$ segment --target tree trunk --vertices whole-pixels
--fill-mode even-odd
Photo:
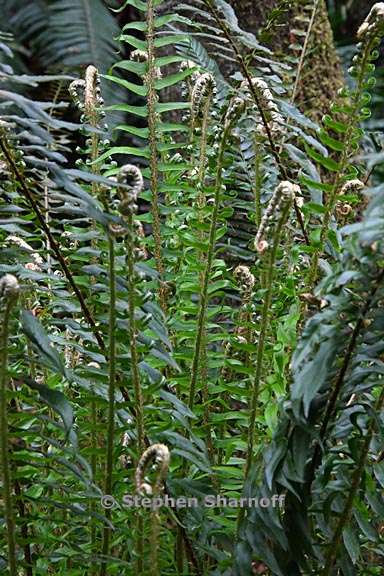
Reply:
[[[310,115],[313,119],[318,120],[329,110],[330,103],[337,99],[337,91],[342,87],[344,82],[342,69],[337,55],[331,26],[329,20],[325,0],[320,0],[315,16],[313,25],[308,44],[297,95],[296,103],[302,111]],[[238,18],[240,27],[257,35],[264,29],[263,40],[274,52],[277,56],[288,51],[300,58],[300,52],[294,52],[290,46],[304,43],[304,38],[296,34],[294,30],[307,31],[315,2],[314,0],[263,0],[259,2],[252,0],[229,0]],[[267,26],[269,18],[274,15],[271,25]]]

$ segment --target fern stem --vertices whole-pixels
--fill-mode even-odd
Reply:
[[[197,383],[200,372],[200,365],[201,353],[204,342],[204,337],[205,325],[208,302],[208,288],[214,256],[218,216],[222,191],[223,169],[224,155],[226,143],[230,128],[226,127],[224,130],[220,146],[217,162],[217,173],[215,186],[214,205],[211,221],[208,243],[208,249],[205,267],[202,278],[197,328],[191,372],[191,377],[189,391],[189,408],[193,410]]]
[[[135,396],[136,418],[137,441],[138,451],[140,455],[143,453],[145,445],[144,440],[145,433],[144,428],[143,399],[140,375],[138,364],[137,335],[135,313],[135,281],[134,258],[134,236],[133,217],[132,213],[126,217],[127,230],[128,232],[126,242],[126,255],[128,282],[129,334],[131,361],[131,370],[133,387]],[[136,568],[138,576],[142,575],[144,567],[143,563],[144,549],[144,524],[140,509],[137,518],[137,540],[136,544],[137,560]]]
[[[131,213],[126,220],[128,233],[126,243],[126,255],[128,282],[128,296],[129,318],[129,330],[131,361],[131,366],[132,380],[135,396],[136,414],[137,434],[138,452],[141,454],[144,450],[145,445],[144,440],[145,433],[144,428],[143,398],[139,368],[139,360],[137,346],[137,333],[135,313],[135,287],[134,250],[134,236],[133,217]]]
[[[181,528],[178,524],[177,529],[176,540],[175,551],[175,555],[176,567],[178,576],[182,576],[184,572],[184,548],[183,533]]]
[[[24,550],[25,576],[33,576],[33,571],[32,556],[30,542],[30,536],[28,526],[28,520],[24,503],[22,491],[18,479],[13,481],[16,499],[16,503],[20,519],[20,530],[21,536],[24,542],[23,548]]]
[[[270,311],[272,301],[273,283],[275,262],[282,229],[287,219],[291,205],[291,201],[287,201],[283,206],[281,215],[275,230],[272,247],[269,259],[266,277],[266,294],[264,299],[257,352],[255,372],[250,407],[248,434],[247,452],[244,481],[246,481],[250,472],[253,458],[254,446],[254,440],[258,403],[260,392],[260,382],[262,373],[265,343],[269,323]],[[237,535],[239,534],[239,530],[245,514],[245,508],[240,508],[237,521]]]
[[[115,334],[116,328],[116,289],[115,266],[115,257],[114,240],[110,235],[108,238],[109,262],[109,291],[110,295],[109,308],[109,348],[108,352],[109,368],[108,410],[108,424],[107,435],[106,458],[105,494],[110,496],[112,489],[112,480],[114,461],[114,443],[115,421],[115,399],[116,377],[116,338]],[[110,546],[110,542],[111,528],[106,524],[103,534],[103,543],[102,547],[103,555],[108,555]],[[105,576],[107,572],[107,567],[106,562],[103,562],[101,567],[100,576]],[[106,517],[108,521],[111,516],[111,510],[106,510]]]
[[[137,531],[136,552],[137,556],[136,565],[136,569],[138,576],[140,576],[143,574],[144,566],[144,522],[141,510],[138,510],[137,522],[136,527],[137,525]]]
[[[10,468],[11,476],[13,476],[13,480],[12,482],[15,495],[15,505],[17,508],[19,518],[20,534],[24,544],[23,544],[25,568],[25,576],[33,576],[33,572],[32,555],[30,542],[31,538],[25,503],[23,499],[23,492],[19,482],[16,477],[17,475],[17,462],[14,462],[12,467]],[[35,373],[35,367],[33,361],[33,353],[28,341],[27,346],[31,378],[34,380],[36,376]],[[22,412],[23,408],[17,398],[14,398],[14,406],[18,414]],[[31,309],[31,304],[27,304],[30,299],[26,298],[26,309]],[[16,387],[11,381],[11,389],[16,393]],[[0,396],[0,402],[2,406],[3,404],[2,398]]]
[[[207,156],[207,144],[208,136],[209,118],[209,114],[211,102],[211,97],[207,97],[203,109],[203,116],[201,129],[200,150],[199,158],[198,177],[198,187],[199,193],[197,201],[200,212],[200,218],[202,217],[201,212],[205,205],[204,182],[206,168]]]
[[[97,412],[96,401],[93,396],[91,399],[91,446],[92,452],[91,459],[92,479],[95,484],[97,480],[96,478],[97,472],[97,457],[96,452],[98,444],[97,439]],[[96,524],[94,518],[92,518],[91,531],[91,546],[92,554],[96,554]],[[92,575],[96,574],[96,562],[93,560],[91,560],[90,567],[90,574]],[[92,512],[96,512],[96,506],[92,501],[91,508]]]
[[[255,176],[254,187],[255,201],[255,220],[257,228],[260,226],[262,214],[261,213],[261,193],[263,177],[262,172],[262,157],[261,159],[262,152],[262,148],[258,141],[257,135],[256,134],[254,147],[255,151],[254,168]]]
[[[7,392],[8,386],[8,351],[9,329],[12,308],[15,302],[14,298],[5,296],[5,308],[3,316],[3,324],[0,336],[0,439],[2,479],[3,494],[5,514],[5,522],[7,531],[9,576],[17,576],[16,545],[16,525],[12,500],[11,481],[11,471],[9,459],[8,426]]]
[[[146,35],[147,41],[148,63],[148,68],[146,76],[148,119],[150,159],[150,172],[151,194],[152,199],[151,204],[153,233],[154,241],[154,252],[157,270],[159,274],[159,299],[161,307],[165,313],[167,309],[167,304],[166,293],[164,285],[164,265],[162,255],[161,221],[159,195],[159,177],[158,162],[157,139],[157,114],[156,110],[157,96],[155,84],[156,80],[155,59],[155,17],[154,0],[148,0],[147,9],[147,31]]]
[[[150,487],[150,493],[155,498],[159,496],[163,490],[163,485],[166,479],[168,473],[170,460],[170,453],[167,446],[163,444],[153,444],[142,453],[136,468],[135,475],[136,490],[138,494],[147,491],[145,479],[145,471],[149,464],[153,461],[157,464],[157,472],[155,480]],[[158,553],[160,529],[160,518],[157,509],[151,511],[150,548],[150,562],[149,575],[156,576],[160,575]]]
[[[99,117],[97,111],[96,80],[98,74],[94,66],[88,66],[85,76],[85,87],[84,102],[85,112],[89,123],[95,130],[99,128]],[[97,452],[98,442],[96,430],[97,430],[98,418],[97,407],[95,397],[91,398],[91,446],[92,450],[91,465],[93,480],[96,484],[97,466]],[[100,168],[97,162],[99,155],[99,135],[96,131],[91,133],[91,146],[90,150],[91,168],[93,174],[100,175]],[[92,181],[92,196],[97,199],[100,195],[104,209],[107,209],[105,198],[100,193],[100,188],[97,182]],[[96,524],[93,517],[91,527],[91,545],[92,555],[96,554]],[[91,575],[96,574],[97,566],[96,561],[92,559],[90,565],[90,571]],[[92,248],[96,250],[97,246],[97,242],[94,237],[91,241]],[[94,514],[96,511],[96,503],[92,502],[91,509]],[[94,232],[97,229],[96,222],[92,221],[92,228]],[[93,275],[91,278],[91,284],[96,283],[96,279]],[[88,26],[91,38],[93,34],[88,21]],[[85,9],[87,17],[89,15],[89,5]],[[95,257],[92,262],[96,264],[98,259]]]
[[[203,111],[203,115],[201,129],[200,148],[197,186],[199,191],[197,201],[199,213],[199,221],[201,224],[204,220],[203,211],[206,205],[206,201],[204,187],[204,182],[206,170],[207,156],[207,146],[209,122],[209,114],[212,98],[211,93],[204,102]],[[204,328],[202,336],[202,341],[200,359],[200,381],[204,383],[203,392],[204,414],[203,418],[204,428],[206,430],[208,453],[211,464],[214,464],[213,444],[210,423],[210,408],[208,400],[208,382],[207,363],[206,332]],[[200,289],[202,289],[204,284],[204,276],[200,273]],[[200,250],[200,261],[204,265],[204,253]],[[200,239],[204,238],[204,231],[199,232]]]
[[[317,247],[314,253],[309,274],[309,289],[312,290],[317,278],[319,258],[324,246],[328,231],[329,226],[336,202],[341,183],[346,170],[352,149],[351,144],[352,136],[358,122],[358,113],[360,106],[359,102],[361,98],[366,72],[366,66],[369,59],[372,48],[372,41],[367,44],[365,49],[361,65],[360,73],[358,79],[357,87],[354,93],[352,101],[352,112],[349,118],[349,124],[343,140],[344,145],[335,180],[328,198],[320,232],[320,246]]]
[[[263,365],[265,343],[267,331],[269,325],[270,311],[272,300],[274,271],[277,252],[280,240],[282,229],[288,217],[291,205],[291,201],[286,201],[284,206],[274,234],[273,243],[268,264],[266,279],[266,293],[263,305],[258,345],[254,380],[253,385],[250,409],[248,435],[248,439],[247,454],[245,472],[245,479],[248,477],[253,457],[255,426],[257,413],[257,407],[260,390],[260,383]]]
[[[324,570],[322,571],[321,576],[329,576],[331,575],[341,541],[343,531],[348,522],[350,521],[353,509],[353,503],[361,483],[362,476],[368,456],[370,446],[373,436],[376,423],[376,419],[372,418],[366,435],[363,444],[360,454],[357,466],[352,476],[352,482],[345,505],[332,538],[332,541],[328,548]],[[382,410],[384,402],[384,390],[382,390],[376,406],[376,413],[380,414]]]
[[[150,576],[157,576],[160,574],[159,567],[159,548],[160,526],[160,520],[159,513],[156,511],[151,514],[150,546]]]

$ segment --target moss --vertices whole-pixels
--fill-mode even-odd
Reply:
[[[302,81],[299,91],[297,102],[300,108],[316,120],[320,120],[329,110],[330,103],[337,99],[337,92],[344,84],[343,72],[336,52],[333,35],[324,0],[322,0],[319,6],[309,45],[307,58],[304,67]],[[306,2],[306,6],[296,8],[299,16],[304,15],[310,16],[307,9],[312,10],[312,2]]]
[[[321,0],[316,15],[315,22],[310,39],[302,77],[303,81],[300,86],[296,102],[300,109],[310,114],[313,119],[318,120],[328,111],[330,102],[337,98],[337,91],[342,87],[344,82],[342,69],[336,52],[332,30],[329,19],[325,1]],[[306,30],[307,23],[310,18],[314,4],[313,0],[298,0],[291,2],[284,0],[263,0],[263,2],[254,2],[254,0],[231,0],[231,4],[237,15],[241,27],[257,35],[264,29],[263,37],[274,51],[286,55],[292,44],[303,42],[302,37],[296,37],[293,30],[297,29]]]

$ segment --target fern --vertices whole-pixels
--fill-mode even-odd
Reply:
[[[319,254],[329,233],[329,224],[334,212],[338,194],[340,194],[344,183],[357,177],[359,173],[358,169],[351,164],[351,158],[358,148],[362,133],[359,123],[370,116],[370,111],[368,107],[371,97],[367,90],[375,84],[373,73],[376,67],[371,63],[379,56],[376,48],[380,42],[382,31],[380,21],[372,33],[359,32],[362,40],[359,45],[359,50],[353,59],[354,64],[349,71],[356,80],[356,85],[351,92],[347,89],[343,90],[344,104],[331,106],[333,115],[326,115],[324,119],[324,127],[319,135],[321,142],[333,153],[338,153],[337,161],[331,158],[329,153],[325,156],[317,152],[310,146],[306,146],[306,151],[309,157],[318,162],[320,166],[333,173],[331,183],[320,183],[315,186],[327,194],[324,214],[320,228],[319,245],[315,250],[310,273],[309,282],[311,286],[316,279]],[[341,120],[335,114],[343,115]],[[313,184],[309,179],[308,185]]]
[[[380,200],[376,199],[367,213],[364,222],[355,227],[351,238],[347,239],[345,255],[336,270],[325,278],[316,293],[328,305],[307,323],[293,359],[292,367],[294,379],[290,395],[280,405],[279,427],[275,434],[275,440],[265,458],[265,474],[259,494],[266,496],[278,493],[286,493],[286,512],[282,518],[276,510],[271,517],[260,510],[251,512],[241,529],[241,540],[247,543],[245,548],[239,543],[237,555],[237,573],[246,574],[242,567],[250,550],[266,563],[275,574],[284,574],[293,570],[314,570],[321,575],[336,561],[332,536],[333,530],[343,531],[344,543],[337,537],[337,543],[344,551],[337,553],[337,565],[344,570],[355,562],[348,541],[358,538],[359,529],[354,520],[347,530],[345,514],[351,514],[351,502],[347,505],[349,490],[357,499],[357,509],[369,506],[371,488],[363,489],[357,496],[356,485],[349,480],[352,475],[360,487],[362,471],[358,458],[367,451],[357,426],[362,426],[369,445],[374,449],[380,434],[373,418],[380,418],[379,384],[381,378],[374,349],[381,350],[373,318],[381,316],[379,304],[383,288],[383,275],[378,264],[382,255],[371,250],[378,237],[370,223],[371,218],[383,217],[377,210]],[[257,529],[258,536],[246,529],[247,522]],[[348,322],[358,309],[357,320],[352,327]],[[328,516],[325,511],[331,505],[335,515]],[[254,493],[255,486],[250,479],[248,491]],[[376,397],[377,417],[372,415]],[[326,544],[329,555],[322,556]],[[271,543],[271,527],[273,523],[274,529]],[[336,452],[346,456],[338,459]],[[360,294],[369,294],[363,300]]]
[[[58,2],[48,3],[43,0],[37,0],[27,5],[16,0],[7,0],[6,8],[11,17],[10,22],[13,30],[21,41],[31,41],[34,49],[45,65],[49,66],[56,65],[75,67],[92,64],[99,68],[102,72],[106,72],[114,62],[117,45],[114,40],[119,31],[117,24],[112,15],[100,0],[90,2],[86,0],[68,0],[68,2]]]
[[[150,182],[150,198],[152,209],[152,221],[154,240],[154,252],[157,270],[159,274],[159,297],[163,311],[167,309],[162,246],[161,217],[161,203],[160,193],[167,193],[167,184],[168,172],[174,170],[182,170],[182,165],[165,163],[164,159],[169,158],[170,151],[182,148],[181,144],[175,144],[171,142],[169,136],[179,127],[162,120],[162,116],[172,111],[188,108],[188,103],[170,103],[162,104],[158,102],[158,95],[164,88],[168,88],[183,80],[192,74],[193,70],[186,70],[162,77],[162,68],[181,61],[180,57],[163,57],[156,55],[159,49],[172,43],[182,36],[161,35],[161,26],[168,21],[177,19],[177,17],[167,16],[155,17],[155,7],[151,4],[137,4],[138,9],[146,14],[146,21],[141,23],[129,23],[124,27],[121,41],[127,43],[136,50],[137,61],[121,61],[115,66],[144,79],[143,86],[114,76],[107,76],[108,79],[126,88],[133,93],[146,99],[146,108],[122,105],[114,105],[113,110],[123,110],[140,116],[146,114],[148,119],[148,128],[139,130],[129,126],[120,126],[118,129],[138,135],[146,148],[137,149],[122,147],[110,150],[107,155],[118,153],[126,153],[135,154],[148,159],[148,170],[144,171],[144,175],[148,175]],[[147,42],[125,33],[136,29],[146,31],[147,35]]]
[[[108,396],[106,347],[108,330],[106,315],[108,308],[108,285],[104,255],[107,247],[103,237],[106,231],[122,224],[119,216],[104,211],[105,206],[93,195],[96,190],[111,189],[111,180],[92,169],[92,165],[82,163],[82,170],[65,168],[65,133],[78,130],[79,126],[58,120],[49,112],[55,105],[33,101],[16,93],[2,91],[0,96],[2,116],[1,167],[13,178],[2,190],[2,212],[6,219],[1,221],[1,271],[13,270],[31,293],[25,304],[35,311],[42,301],[47,308],[47,315],[41,320],[49,326],[49,336],[31,313],[23,315],[23,329],[30,342],[28,357],[23,360],[13,374],[23,388],[19,395],[20,402],[32,403],[26,388],[39,391],[64,418],[66,433],[63,446],[55,434],[60,434],[60,426],[41,409],[41,427],[30,435],[31,441],[43,452],[47,469],[50,462],[43,439],[48,433],[50,445],[55,445],[54,459],[58,467],[57,475],[44,481],[35,505],[51,491],[52,516],[63,529],[67,521],[66,514],[71,513],[74,523],[87,516],[89,523],[89,537],[95,546],[94,532],[98,515],[93,504],[96,498],[100,498],[101,491],[94,482],[99,482],[100,466],[100,439],[88,454],[95,460],[93,479],[90,466],[78,453],[78,445],[68,414],[73,411],[62,393],[67,391],[71,397],[80,391],[94,406],[96,419],[105,409]],[[161,381],[161,371],[167,360],[176,365],[167,352],[171,345],[164,328],[161,314],[148,296],[139,304],[137,323],[140,351],[147,350],[148,354],[138,364],[151,386]],[[116,376],[119,386],[112,397],[117,408],[112,414],[118,436],[130,428],[130,409],[134,409],[121,377],[122,370],[126,370],[127,355],[117,361]],[[127,292],[124,268],[124,256],[118,243],[116,280],[117,286],[116,309],[125,310],[127,306]],[[70,470],[76,474],[88,496],[81,491],[79,509],[63,504],[70,485]],[[80,418],[84,418],[87,433],[94,434],[105,424],[89,419],[86,403],[80,410]],[[118,315],[116,325],[118,346],[122,346],[128,355],[125,320]],[[51,534],[39,566],[48,566],[53,548],[57,547],[58,534]],[[41,362],[49,372],[48,387],[34,381],[43,373],[35,366]],[[84,126],[89,149],[83,151],[88,155],[92,149],[96,127]],[[38,249],[42,256],[30,263],[34,251],[28,243],[32,236],[38,238]],[[49,221],[44,216],[44,187],[49,181]],[[84,541],[81,560],[92,567],[93,560]],[[13,75],[8,67],[8,82],[17,84],[33,80]],[[36,296],[36,289],[42,284],[48,287],[45,295]],[[144,263],[136,266],[141,277],[148,274]],[[15,427],[19,430],[19,416],[12,411],[11,417]],[[23,356],[24,340],[14,354]],[[119,444],[114,433],[112,440],[113,453]],[[106,174],[114,167],[104,166],[101,173]],[[64,567],[67,562],[64,554],[59,560]],[[52,274],[61,264],[63,273]],[[19,470],[22,475],[25,463],[21,460]],[[57,347],[65,354],[65,366]],[[122,182],[121,191],[131,188]],[[25,551],[26,563],[31,556]],[[105,145],[99,139],[100,150]],[[97,327],[93,319],[100,318]],[[65,445],[69,433],[70,445]],[[96,534],[102,530],[99,525]]]
[[[51,2],[44,0],[35,0],[27,4],[18,0],[6,0],[5,9],[9,19],[9,30],[13,33],[17,41],[31,51],[39,67],[48,73],[85,67],[92,64],[102,73],[106,73],[114,63],[118,45],[116,38],[120,31],[118,24],[111,12],[101,0],[74,0]],[[107,103],[112,103],[116,92],[111,89],[109,83],[104,83],[103,92]],[[113,125],[121,121],[121,114],[111,114],[108,119]],[[19,60],[18,65],[22,68],[26,68]]]
[[[320,127],[297,108],[295,95],[306,82],[302,71],[309,55],[317,3],[312,3],[294,34],[305,39],[296,59],[289,53],[279,59],[252,34],[243,31],[232,7],[224,0],[194,0],[169,13],[169,3],[161,0],[127,0],[116,10],[138,14],[140,19],[126,23],[120,33],[121,59],[99,78],[91,36],[111,63],[115,21],[103,5],[69,2],[13,4],[14,30],[36,56],[41,49],[53,65],[83,65],[82,53],[68,55],[74,39],[83,39],[92,60],[81,79],[63,75],[37,76],[18,72],[21,61],[13,57],[11,36],[0,35],[0,191],[0,299],[3,322],[0,365],[2,483],[8,539],[0,539],[0,567],[16,575],[19,563],[27,573],[90,574],[246,574],[269,571],[275,575],[365,572],[367,559],[383,555],[379,531],[383,505],[378,488],[382,485],[382,407],[383,197],[378,187],[362,219],[351,219],[355,206],[362,211],[368,169],[383,158],[381,151],[371,156],[372,147],[356,157],[372,83],[374,48],[382,34],[382,4],[373,9],[359,33],[363,41],[355,59],[357,81]],[[11,322],[3,287],[10,275],[21,289]],[[105,115],[110,110],[127,115],[113,131],[120,140],[111,146]],[[60,100],[67,87],[80,113],[80,123],[67,122],[68,104]],[[197,498],[200,505],[156,508],[160,499]],[[268,497],[270,506],[241,508],[249,497]],[[132,496],[152,498],[150,511],[132,504]],[[49,90],[39,99],[47,80],[61,85],[50,102]],[[55,53],[38,42],[55,32]],[[68,5],[74,7],[79,21],[69,28]],[[107,83],[115,99],[104,108],[104,87]],[[318,263],[325,272],[321,283],[315,287]],[[286,0],[272,14],[272,20],[285,12]],[[41,24],[44,9],[50,16],[45,29]],[[23,28],[22,11],[34,34]],[[114,29],[101,30],[105,17]],[[116,88],[125,90],[129,98],[120,98]],[[223,496],[232,500],[223,508]]]

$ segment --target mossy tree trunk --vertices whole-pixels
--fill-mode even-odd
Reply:
[[[307,50],[296,100],[296,104],[313,118],[319,120],[329,109],[330,103],[337,98],[337,91],[344,85],[343,72],[337,54],[325,0],[320,0],[316,12]],[[291,50],[290,46],[296,44],[303,44],[303,37],[296,35],[295,30],[306,31],[315,4],[315,0],[296,0],[292,1],[282,0],[229,0],[236,13],[241,27],[257,35],[267,25],[271,15],[275,16],[266,36],[267,42],[276,54],[285,53]]]

